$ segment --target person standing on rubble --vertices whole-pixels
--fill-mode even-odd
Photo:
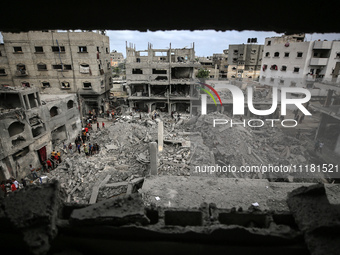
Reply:
[[[81,146],[79,142],[77,145],[78,154],[79,153],[80,155],[80,148]]]
[[[68,148],[70,153],[74,153],[73,152],[72,148],[73,150],[72,146],[72,145],[73,144],[69,143]]]
[[[86,144],[84,144],[84,151],[87,158],[88,158],[89,154],[89,150]]]
[[[36,172],[36,169],[32,167],[31,163],[29,166],[30,166],[30,171],[32,174],[33,179],[38,178],[38,176]]]
[[[97,122],[97,131],[100,130],[99,126],[99,122]]]
[[[46,163],[47,165],[47,172],[49,172],[49,170],[53,170],[52,167],[52,163],[50,159],[47,159]]]
[[[103,121],[102,123],[102,127],[104,130],[105,126],[105,123]]]

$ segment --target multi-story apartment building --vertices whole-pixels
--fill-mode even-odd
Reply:
[[[228,79],[241,79],[245,81],[250,81],[257,80],[260,75],[262,56],[263,49],[263,45],[251,43],[249,44],[245,44],[229,45],[228,54],[228,73],[227,75]]]
[[[299,35],[285,35],[281,37],[276,37],[266,38],[265,42],[261,72],[260,83],[264,85],[302,87],[313,89],[316,84],[323,83],[335,84],[340,82],[340,78],[338,77],[340,68],[340,41],[305,41],[304,33]]]
[[[218,77],[215,77],[221,79],[225,79],[227,78],[228,68],[228,50],[223,50],[223,53],[217,54],[213,54],[213,65],[217,67],[218,71]]]
[[[104,111],[102,100],[109,94],[111,83],[111,71],[109,41],[109,37],[99,32],[59,32],[52,30],[47,31],[35,31],[16,33],[2,33],[4,42],[0,47],[0,85],[22,87],[37,87],[43,93],[55,94],[66,93],[76,93],[81,96],[81,105],[84,112],[88,112],[88,110],[97,109]]]
[[[199,67],[209,71],[209,79],[217,79],[218,77],[218,71],[217,64],[216,66],[213,62],[213,58],[212,56],[209,56],[205,57],[200,57],[196,58],[200,64],[201,66]]]
[[[167,49],[153,49],[149,42],[147,50],[137,51],[132,44],[126,45],[126,71],[128,98],[130,106],[145,111],[150,112],[156,109],[161,111],[168,112],[174,111],[191,113],[192,99],[198,99],[198,92],[196,89],[196,82],[194,76],[194,69],[201,66],[195,59],[194,47],[192,48],[173,49],[171,46]]]
[[[24,177],[30,173],[29,165],[32,164],[33,167],[39,167],[46,159],[53,149],[59,150],[57,145],[64,141],[73,141],[81,129],[81,122],[78,107],[77,96],[74,94],[50,95],[41,95],[37,88],[18,88],[0,87],[0,155],[0,180],[4,180],[11,177],[20,178]]]
[[[111,61],[111,65],[112,67],[116,67],[125,62],[125,60],[123,54],[124,53],[118,52],[115,50],[110,53]]]

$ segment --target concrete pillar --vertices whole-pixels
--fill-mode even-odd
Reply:
[[[157,175],[158,173],[157,169],[158,167],[158,158],[157,143],[155,142],[150,142],[150,151],[149,149],[150,157],[150,171],[151,175]]]
[[[164,128],[163,125],[163,121],[160,121],[158,124],[158,151],[161,152],[163,151],[163,132]]]
[[[339,133],[336,144],[335,145],[334,152],[338,154],[339,156],[340,154],[340,135]]]
[[[29,101],[27,93],[25,96],[24,94],[24,98],[26,102],[27,108],[27,109],[31,109],[31,107]]]
[[[207,113],[207,94],[201,94],[201,115],[206,115]]]

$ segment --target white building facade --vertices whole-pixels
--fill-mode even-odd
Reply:
[[[340,83],[340,79],[338,76],[340,68],[340,41],[305,41],[303,35],[287,36],[267,38],[266,37],[262,60],[262,64],[259,82],[263,85],[278,86],[304,87],[313,90],[315,84],[320,83],[335,84]]]

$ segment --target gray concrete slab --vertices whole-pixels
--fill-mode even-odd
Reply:
[[[248,209],[251,204],[257,202],[261,210],[270,209],[278,211],[289,211],[286,201],[287,197],[287,193],[299,187],[312,185],[314,183],[277,183],[259,179],[246,179],[205,177],[193,176],[188,177],[180,176],[152,176],[145,179],[142,189],[143,198],[146,203],[154,203],[158,206],[183,207],[183,208],[192,207],[199,207],[201,203],[205,202],[210,203],[215,203],[218,208],[230,208],[234,207],[239,208]]]

